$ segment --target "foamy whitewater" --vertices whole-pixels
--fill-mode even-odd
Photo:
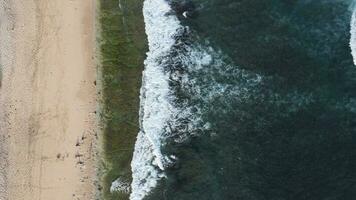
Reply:
[[[323,180],[329,185],[333,185],[340,172],[351,173],[354,165],[352,159],[347,163],[342,161],[354,157],[354,147],[348,134],[354,130],[354,126],[346,123],[355,117],[350,111],[354,106],[354,73],[354,67],[345,71],[356,62],[356,12],[344,12],[351,6],[346,3],[298,1],[296,10],[279,1],[264,2],[259,8],[261,1],[236,3],[232,0],[223,4],[219,0],[193,1],[195,6],[186,1],[145,0],[143,9],[149,45],[140,96],[140,127],[131,164],[133,180],[131,184],[130,200],[155,199],[256,199],[266,194],[269,199],[288,198],[290,191],[306,191],[298,194],[307,199],[312,195],[321,200],[329,188],[321,188],[318,182],[308,180]],[[113,185],[113,192],[127,187],[118,179]],[[331,165],[330,154],[337,154],[338,165]],[[286,177],[283,173],[295,169],[293,177]],[[311,193],[307,188],[320,188],[322,192]],[[335,131],[345,130],[335,141]],[[320,6],[320,12],[313,13],[315,6]],[[194,17],[194,9],[198,10],[198,17]],[[347,44],[350,44],[353,61]],[[351,38],[344,37],[351,31]],[[333,20],[324,20],[331,15]],[[285,20],[280,20],[280,16],[285,16]]]
[[[133,179],[131,186],[132,191],[130,196],[130,200],[141,200],[157,186],[159,180],[165,177],[164,170],[174,164],[176,157],[172,155],[165,155],[161,151],[168,139],[177,143],[181,143],[193,135],[209,132],[211,124],[202,120],[202,111],[221,95],[225,96],[227,102],[231,98],[241,97],[246,95],[251,87],[261,82],[261,76],[248,74],[234,66],[228,65],[221,60],[222,55],[207,45],[202,45],[191,41],[189,28],[181,25],[176,15],[167,2],[163,0],[145,0],[143,9],[149,46],[143,74],[143,83],[140,98],[141,102],[140,113],[140,131],[137,138],[133,159],[131,164]],[[224,84],[218,81],[220,75],[224,81],[230,76],[236,76],[240,74],[240,84]],[[185,94],[177,97],[177,91]]]
[[[190,93],[200,94],[199,88],[189,88],[194,84],[194,80],[190,80],[187,74],[181,71],[191,71],[202,70],[202,67],[211,63],[213,58],[208,53],[202,49],[193,49],[187,46],[184,48],[186,52],[180,52],[178,45],[183,45],[178,38],[183,36],[187,30],[187,27],[182,26],[168,3],[163,0],[145,0],[143,9],[149,46],[149,51],[146,59],[140,98],[141,103],[140,110],[140,131],[137,138],[132,162],[131,164],[133,177],[133,181],[131,185],[132,192],[130,196],[130,200],[139,200],[146,196],[157,184],[160,179],[165,177],[164,172],[165,168],[173,164],[174,160],[176,159],[174,155],[163,155],[161,150],[166,138],[173,138],[175,142],[179,143],[195,133],[197,129],[209,129],[209,123],[203,124],[199,117],[199,108],[194,108],[195,112],[186,102],[177,103],[174,88],[170,84],[174,82],[178,83],[179,87],[183,88]],[[178,52],[176,57],[171,55],[173,52]],[[221,87],[215,90],[220,91]],[[219,87],[219,84],[214,85]]]
[[[350,30],[351,35],[350,42],[351,53],[352,53],[354,65],[356,65],[356,10],[354,7],[353,12],[350,25],[351,29]]]
[[[161,142],[168,120],[178,111],[171,103],[173,98],[170,94],[169,81],[169,74],[165,73],[163,68],[159,62],[164,56],[168,56],[169,51],[175,42],[174,36],[180,27],[178,19],[173,15],[168,14],[173,11],[165,0],[145,0],[143,10],[146,27],[146,33],[148,37],[149,50],[145,64],[145,69],[143,73],[143,80],[140,98],[141,102],[140,109],[140,131],[137,138],[132,163],[131,162],[133,180],[131,186],[132,192],[130,196],[130,200],[140,200],[146,195],[157,185],[157,181],[165,175],[161,172],[164,170],[166,162],[169,162],[168,158],[164,156],[161,151]]]

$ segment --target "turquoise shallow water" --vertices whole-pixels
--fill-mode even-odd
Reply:
[[[288,1],[284,0],[205,0],[179,1],[171,0],[170,4],[181,22],[186,28],[177,35],[176,42],[169,55],[162,59],[167,73],[171,74],[170,85],[176,107],[189,108],[191,115],[175,119],[162,148],[163,154],[175,155],[176,161],[165,169],[166,178],[161,179],[147,199],[190,200],[229,200],[233,199],[250,200],[355,200],[356,192],[356,69],[353,63],[349,45],[350,37],[351,1],[311,0]],[[197,61],[204,63],[198,67]]]

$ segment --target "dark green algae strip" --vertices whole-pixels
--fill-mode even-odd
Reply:
[[[139,92],[141,85],[141,79],[147,44],[142,11],[143,0],[98,0],[98,9],[97,16],[99,32],[98,44],[100,53],[99,58],[100,66],[102,99],[101,102],[101,122],[103,128],[102,133],[103,156],[100,165],[102,175],[101,180],[101,199],[110,200],[125,200],[129,199],[129,194],[122,193],[118,192],[110,193],[110,187],[112,182],[120,177],[131,183],[132,178],[130,165],[131,161],[137,134],[139,130]]]

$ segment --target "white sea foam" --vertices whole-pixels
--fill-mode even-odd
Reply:
[[[173,11],[165,0],[145,0],[143,11],[145,23],[146,33],[148,37],[149,50],[145,64],[145,69],[143,73],[143,80],[140,98],[141,102],[140,109],[140,131],[137,138],[132,163],[131,163],[133,179],[131,186],[132,191],[130,197],[131,200],[141,200],[156,186],[158,181],[164,176],[163,171],[169,159],[161,153],[161,143],[168,121],[177,111],[172,103],[172,98],[170,94],[169,81],[169,74],[165,73],[160,61],[169,54],[169,51],[175,43],[174,37],[181,26],[176,16],[169,14]]]
[[[192,135],[205,132],[211,128],[211,124],[202,120],[200,108],[209,106],[212,101],[222,95],[236,96],[235,93],[242,93],[240,87],[234,88],[229,84],[223,84],[214,79],[217,74],[224,76],[238,76],[247,79],[251,79],[249,85],[260,82],[259,76],[251,76],[234,66],[226,65],[222,59],[221,53],[215,51],[209,46],[194,44],[187,45],[183,40],[189,31],[188,27],[183,27],[169,5],[165,0],[145,0],[143,11],[145,22],[146,33],[148,37],[149,51],[146,59],[140,98],[140,130],[138,134],[131,166],[133,179],[131,186],[130,200],[140,200],[147,196],[163,177],[165,177],[164,170],[177,159],[174,155],[164,155],[161,150],[168,136],[177,143],[183,142]],[[177,104],[175,90],[169,83],[176,83],[189,97],[185,99],[180,98]],[[188,99],[197,102],[201,102],[205,105],[190,105]]]
[[[119,178],[117,179],[113,182],[112,183],[110,188],[110,192],[112,193],[117,192],[129,193],[130,191],[130,185],[127,181],[122,179],[123,178]]]
[[[356,65],[356,9],[353,9],[353,12],[350,25],[351,29],[350,30],[351,35],[350,42],[351,53],[353,57],[354,65]]]

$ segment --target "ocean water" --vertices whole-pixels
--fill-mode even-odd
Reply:
[[[356,15],[354,11],[354,2],[350,0],[194,0],[145,0],[143,9],[149,45],[141,89],[140,126],[132,162],[133,181],[131,185],[130,200],[234,200],[356,200],[356,67],[354,63],[356,59]]]

